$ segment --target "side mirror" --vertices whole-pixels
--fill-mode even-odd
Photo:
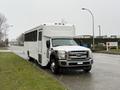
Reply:
[[[46,41],[46,44],[47,48],[50,48],[50,40]]]

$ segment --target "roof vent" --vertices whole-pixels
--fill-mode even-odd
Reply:
[[[61,25],[61,23],[57,23],[60,25]]]
[[[57,23],[54,24],[57,25]]]
[[[42,24],[45,26],[46,26],[46,24]]]

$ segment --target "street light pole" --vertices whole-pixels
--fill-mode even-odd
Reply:
[[[101,36],[101,27],[102,26],[98,25],[99,31],[99,36]]]
[[[95,41],[94,37],[95,39],[94,32],[94,16],[92,12],[90,12],[92,11],[86,8],[82,8],[82,10],[86,10],[87,11],[91,14],[92,18],[92,26],[93,38],[93,43],[92,41],[93,46],[93,50],[95,50]]]

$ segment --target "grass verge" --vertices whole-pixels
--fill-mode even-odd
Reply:
[[[1,53],[0,51],[0,90],[65,90],[65,88],[56,80],[55,80],[50,76],[45,73],[39,68],[35,65],[34,65],[31,63],[26,61],[12,53]]]

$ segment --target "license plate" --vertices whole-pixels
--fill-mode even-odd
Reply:
[[[78,62],[78,64],[83,64],[83,62]]]

